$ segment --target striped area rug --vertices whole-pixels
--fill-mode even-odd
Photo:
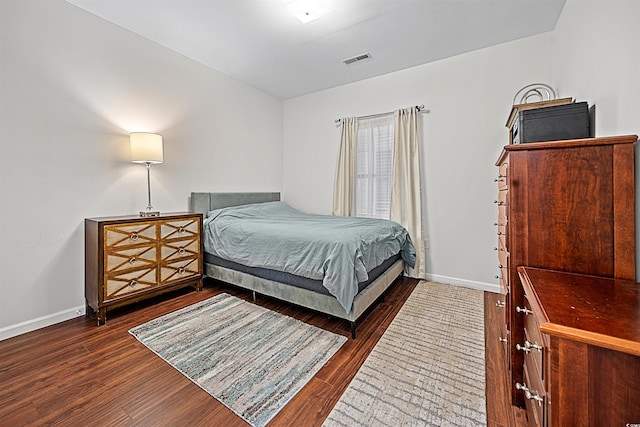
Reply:
[[[483,291],[422,281],[418,285],[372,351],[323,425],[329,427],[346,426],[486,426],[484,361]]]
[[[221,294],[209,299],[153,320],[128,331],[136,338],[156,354],[253,426],[265,426],[289,400],[299,391],[345,342],[348,338],[318,328],[226,294]]]

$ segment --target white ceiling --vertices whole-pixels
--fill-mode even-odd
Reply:
[[[419,65],[444,58],[525,37],[553,30],[566,0],[320,0],[330,11],[315,21],[303,24],[288,12],[286,4],[290,0],[66,0],[71,3],[133,32],[281,99],[285,99]],[[372,58],[347,66],[341,60],[369,52]]]

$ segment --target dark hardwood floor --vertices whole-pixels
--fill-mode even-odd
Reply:
[[[121,309],[108,312],[106,325],[98,327],[92,318],[80,317],[0,342],[0,426],[42,425],[95,425],[99,426],[134,425],[162,426],[175,425],[204,426],[248,426],[245,422],[154,354],[127,333],[129,329],[154,318],[224,292],[251,301],[250,292],[206,280],[204,290],[200,292],[184,289]],[[328,415],[357,371],[416,285],[418,280],[405,278],[397,281],[387,292],[384,298],[358,322],[357,339],[348,341],[336,354],[271,422],[269,426],[319,426]],[[336,319],[260,296],[257,303],[281,313],[349,337],[350,331],[348,322]],[[496,418],[506,413],[489,409],[490,425],[511,425]]]

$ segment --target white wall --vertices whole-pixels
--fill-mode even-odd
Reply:
[[[640,133],[640,0],[568,0],[553,34],[552,48],[553,52],[552,61],[553,65],[552,76],[554,85],[566,96],[572,96],[580,101],[587,101],[596,108],[595,123],[596,136],[635,134]]]
[[[164,135],[165,163],[152,167],[153,205],[163,211],[186,210],[190,191],[281,191],[282,102],[92,15],[61,0],[1,0],[0,11],[0,339],[78,315],[75,311],[84,309],[84,247],[83,218],[135,213],[146,206],[146,179],[144,166],[129,163],[128,133],[132,131],[156,132]]]
[[[596,136],[640,134],[640,0],[568,0],[554,32],[553,43],[553,83],[562,93],[595,106],[595,126]],[[636,247],[640,241],[640,145],[636,143]],[[636,248],[636,265],[637,279],[640,280],[640,251]]]
[[[497,196],[495,160],[509,140],[505,124],[514,95],[524,85],[537,81],[548,82],[551,78],[550,53],[551,35],[547,33],[355,83],[284,101],[283,153],[283,189],[285,199],[301,209],[320,213],[331,213],[332,189],[341,129],[333,122],[337,118],[389,111],[406,106],[424,104],[431,113],[422,115],[424,199],[425,238],[430,239],[430,247],[427,251],[427,272],[430,279],[484,289],[498,290],[497,254],[493,249],[496,245],[496,207],[493,202]]]

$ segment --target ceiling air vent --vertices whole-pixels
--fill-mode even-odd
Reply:
[[[349,65],[371,58],[371,55],[368,53],[365,53],[358,55],[342,60],[343,64]]]

